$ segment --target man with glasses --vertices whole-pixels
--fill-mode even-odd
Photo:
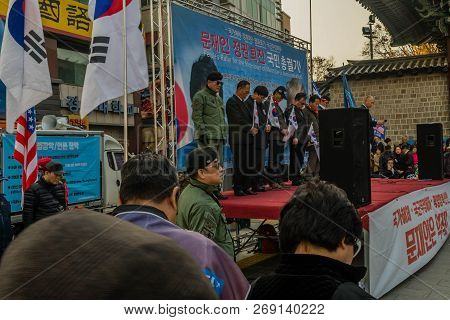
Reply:
[[[206,87],[197,92],[192,99],[192,118],[195,130],[195,138],[198,146],[202,148],[207,147],[212,147],[218,152],[219,160],[222,164],[223,160],[224,146],[226,139],[225,113],[223,101],[219,94],[220,91],[223,84],[222,80],[223,78],[222,74],[218,72],[213,72],[208,75]],[[216,196],[220,199],[227,199],[220,192],[216,192]]]
[[[279,234],[280,248],[283,253],[280,264],[273,274],[260,277],[252,285],[248,298],[259,300],[316,300],[339,299],[351,300],[362,299],[374,299],[357,285],[367,272],[365,267],[352,266],[352,262],[361,248],[362,223],[356,210],[347,197],[345,192],[332,184],[316,180],[312,180],[299,187],[288,204],[282,210],[280,216]]]
[[[196,149],[188,154],[186,163],[187,167],[187,171],[190,178],[189,185],[184,189],[180,197],[178,209],[177,224],[181,227],[185,229],[198,232],[212,240],[229,254],[229,256],[234,258],[234,252],[233,241],[218,199],[214,196],[213,192],[217,186],[222,183],[224,171],[219,161],[216,151],[210,147]]]
[[[221,299],[243,299],[248,291],[249,285],[241,271],[228,254],[212,241],[197,233],[186,231],[175,225],[177,214],[177,207],[178,195],[180,190],[176,168],[171,165],[168,159],[160,155],[150,154],[141,154],[132,158],[124,164],[121,170],[122,183],[120,187],[119,199],[122,205],[116,208],[112,213],[118,218],[132,223],[150,231],[172,239],[196,260],[202,271]]]

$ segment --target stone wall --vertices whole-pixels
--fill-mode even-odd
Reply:
[[[387,135],[397,144],[400,140],[401,136],[406,135],[412,139],[416,140],[416,124],[421,123],[428,123],[439,122],[443,124],[444,130],[444,137],[450,137],[450,107],[447,77],[446,73],[424,73],[416,75],[406,75],[402,77],[392,76],[381,78],[353,80],[355,79],[349,79],[349,83],[355,99],[358,105],[361,105],[367,95],[374,95],[376,100],[375,105],[371,110],[372,115],[378,119],[387,119]],[[342,81],[337,80],[331,84],[330,89],[331,100],[330,107],[343,107],[344,105]]]

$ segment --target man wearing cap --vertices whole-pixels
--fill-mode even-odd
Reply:
[[[226,139],[225,113],[223,101],[219,94],[223,83],[222,81],[223,77],[221,73],[217,72],[213,72],[208,75],[206,87],[197,92],[192,99],[192,119],[194,124],[196,141],[199,147],[205,147],[209,146],[214,148],[218,152],[219,160],[222,164],[223,160],[224,146]],[[216,195],[221,199],[225,198],[224,196],[217,192]]]
[[[216,151],[210,147],[196,149],[189,153],[186,161],[187,171],[190,177],[189,185],[183,191],[179,199],[178,206],[177,225],[185,229],[198,232],[213,241],[229,254],[229,256],[234,258],[234,251],[232,237],[227,225],[226,219],[222,211],[220,203],[213,193],[214,189],[223,182],[223,175],[224,171],[219,162]]]
[[[269,181],[273,189],[280,189],[286,186],[282,183],[281,170],[281,164],[283,157],[285,143],[282,141],[284,136],[288,135],[288,128],[283,111],[279,105],[282,100],[287,98],[287,92],[285,87],[279,86],[274,92],[271,98],[265,102],[265,111],[267,115],[267,123],[268,127],[266,128],[267,136],[267,142],[269,150],[268,167],[268,175]]]
[[[64,188],[61,187],[64,173],[62,164],[55,161],[49,161],[42,170],[42,177],[26,191],[24,195],[24,205],[22,214],[24,227],[26,227],[35,222],[44,218],[63,212],[67,207],[65,199],[65,193]]]

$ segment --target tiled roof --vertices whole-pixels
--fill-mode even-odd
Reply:
[[[331,69],[328,78],[332,78],[342,76],[344,74],[349,77],[359,77],[388,74],[393,74],[402,75],[408,73],[431,72],[447,72],[448,68],[448,62],[446,56],[443,54],[432,54],[434,55],[429,55],[406,57],[386,59],[354,61],[348,61],[348,65],[342,67]]]

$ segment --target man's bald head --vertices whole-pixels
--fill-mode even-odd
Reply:
[[[366,107],[370,109],[370,108],[374,106],[375,102],[375,97],[370,95],[366,97],[364,104]]]

